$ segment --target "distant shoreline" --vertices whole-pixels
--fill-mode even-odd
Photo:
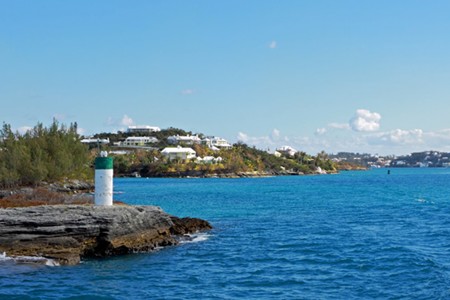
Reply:
[[[256,178],[265,177],[288,176],[296,176],[319,175],[327,175],[340,173],[338,171],[334,172],[327,171],[323,173],[317,173],[290,172],[256,172],[247,172],[225,173],[216,173],[210,174],[197,171],[186,171],[184,172],[176,172],[172,173],[158,174],[154,176],[141,176],[138,174],[119,174],[114,176],[117,178],[167,178]]]

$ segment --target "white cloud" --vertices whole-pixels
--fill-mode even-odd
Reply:
[[[277,48],[277,42],[273,40],[273,41],[270,42],[268,46],[270,49],[274,49]]]
[[[350,125],[347,123],[330,123],[329,122],[328,127],[336,129],[343,129],[347,130],[351,129]]]
[[[280,131],[277,129],[273,129],[271,136],[272,141],[276,141],[280,139]]]
[[[268,146],[273,144],[272,140],[271,140],[270,136],[266,136],[254,137],[242,132],[238,132],[237,140],[253,146],[264,148]]]
[[[33,127],[27,126],[22,126],[18,128],[17,127],[17,131],[21,134],[23,135],[24,134],[29,131],[33,129]]]
[[[195,93],[196,91],[193,89],[185,89],[181,91],[181,94],[184,95],[191,95]]]
[[[246,134],[242,132],[239,132],[237,138],[237,140],[242,142],[247,143],[249,140],[249,136]]]
[[[130,126],[134,124],[134,122],[132,118],[125,114],[120,120],[110,117],[109,116],[106,123],[108,126],[115,127]],[[122,131],[125,129],[121,128],[119,129]]]
[[[382,155],[389,155],[394,154],[399,155],[415,152],[433,150],[450,152],[450,128],[434,131],[425,131],[421,129],[397,129],[393,130],[372,132],[368,131],[362,131],[350,130],[350,126],[338,123],[330,123],[325,127],[316,129],[315,134],[304,136],[284,136],[279,129],[274,129],[269,134],[260,136],[252,136],[243,132],[238,132],[237,139],[240,141],[263,150],[268,149],[272,150],[283,145],[287,145],[310,154],[315,154],[323,150],[330,153],[344,152],[375,153]],[[356,114],[360,116],[367,116],[366,121],[372,116],[375,121],[380,119],[380,117],[371,112],[366,111]],[[336,133],[331,131],[332,128],[347,129]],[[377,126],[371,124],[372,128]]]
[[[259,147],[257,148],[265,149],[272,146],[278,146],[279,143],[284,142],[288,142],[289,140],[286,136],[282,136],[281,132],[277,129],[273,129],[271,133],[269,135],[261,136],[251,136],[243,132],[239,132],[237,136],[237,140],[245,143],[249,145]]]
[[[109,116],[106,122],[107,125],[110,126],[117,126],[117,122],[114,118],[110,117]]]
[[[128,115],[124,115],[121,120],[120,125],[126,126],[130,126],[134,124],[132,117],[131,119]]]
[[[371,132],[376,131],[380,128],[380,124],[381,116],[379,113],[373,112],[368,111],[370,110],[362,109],[358,109],[356,112],[354,117],[350,120],[349,124],[351,128],[355,131],[360,132]]]
[[[77,133],[82,136],[85,134],[86,130],[83,128],[77,127]]]
[[[424,135],[422,130],[420,129],[405,130],[399,129],[394,130],[370,135],[367,136],[367,140],[369,144],[391,146],[396,146],[413,145],[424,144],[425,142],[423,138]]]
[[[445,129],[434,131],[430,131],[426,132],[421,129],[414,129],[408,130],[400,129],[397,129],[390,131],[366,134],[361,137],[362,141],[361,146],[365,147],[366,151],[370,153],[405,154],[422,151],[433,150],[450,152],[450,129]]]
[[[427,141],[427,145],[429,145],[429,149],[440,149],[443,151],[450,151],[450,129],[444,129],[439,131],[431,132],[427,132],[423,134],[423,138]]]
[[[319,152],[323,150],[328,151],[331,149],[331,145],[330,140],[326,139],[327,138],[307,137],[295,137],[293,138],[292,139],[292,146],[299,150],[299,151],[303,151],[307,153],[314,154]]]
[[[53,115],[53,118],[57,120],[58,121],[64,121],[66,119],[66,115],[65,114],[57,113]]]
[[[433,132],[430,132],[424,133],[424,136],[428,139],[435,141],[439,141],[447,143],[450,143],[450,129],[445,129],[437,131]]]
[[[327,129],[325,128],[317,128],[315,132],[316,135],[324,135],[327,131]]]

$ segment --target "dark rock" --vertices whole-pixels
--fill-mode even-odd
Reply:
[[[211,228],[208,222],[198,219],[185,218],[181,219],[169,215],[158,207],[150,206],[112,206],[108,207],[92,206],[58,205],[54,206],[41,206],[7,209],[0,209],[0,253],[5,251],[8,256],[37,256],[55,259],[61,264],[76,264],[84,257],[100,257],[147,251],[151,251],[157,247],[177,244],[176,235],[190,233]]]
[[[76,180],[67,180],[63,182],[58,182],[52,183],[48,185],[49,189],[57,192],[68,193],[90,192],[94,190],[94,184],[91,182]]]
[[[211,230],[212,226],[206,221],[201,219],[195,218],[185,217],[187,218],[179,218],[171,215],[171,219],[173,223],[173,225],[170,230],[172,234],[177,235],[185,235],[189,233],[194,233],[198,231],[204,231]]]

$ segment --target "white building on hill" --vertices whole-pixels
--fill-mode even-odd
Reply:
[[[149,133],[158,132],[162,130],[158,127],[145,125],[142,125],[138,126],[129,126],[127,130],[128,133]]]
[[[232,145],[226,140],[222,138],[218,137],[207,137],[203,139],[202,142],[207,145],[212,149],[228,149],[232,148]]]
[[[126,140],[121,143],[121,146],[144,146],[147,144],[159,142],[157,141],[159,140],[154,137],[127,137]]]
[[[167,138],[168,143],[176,145],[177,144],[184,144],[188,145],[199,144],[201,143],[201,139],[196,135],[190,136],[192,135],[183,136],[177,135],[175,136],[171,136]]]
[[[223,161],[222,157],[204,156],[206,157],[200,158],[202,157],[197,157],[197,163],[210,164],[214,164],[221,163]]]
[[[81,143],[86,144],[95,145],[99,145],[101,144],[106,145],[110,143],[110,142],[109,138],[104,139],[94,138],[86,138],[81,140]]]
[[[177,147],[168,147],[162,150],[161,154],[169,160],[179,159],[182,160],[187,160],[196,158],[196,152],[191,148],[184,148],[179,146]]]
[[[276,151],[284,155],[290,156],[294,156],[297,152],[298,151],[289,146],[283,146],[281,147],[276,149]]]

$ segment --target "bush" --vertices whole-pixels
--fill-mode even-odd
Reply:
[[[81,143],[78,135],[76,131],[77,127],[76,123],[67,128],[63,125],[60,126],[55,119],[50,127],[46,128],[40,123],[23,135],[12,132],[10,125],[4,124],[0,132],[0,187],[10,187],[26,185],[36,185],[43,181],[53,182],[68,178],[71,179],[85,179],[92,178],[92,171],[89,165],[89,155],[87,147]]]

